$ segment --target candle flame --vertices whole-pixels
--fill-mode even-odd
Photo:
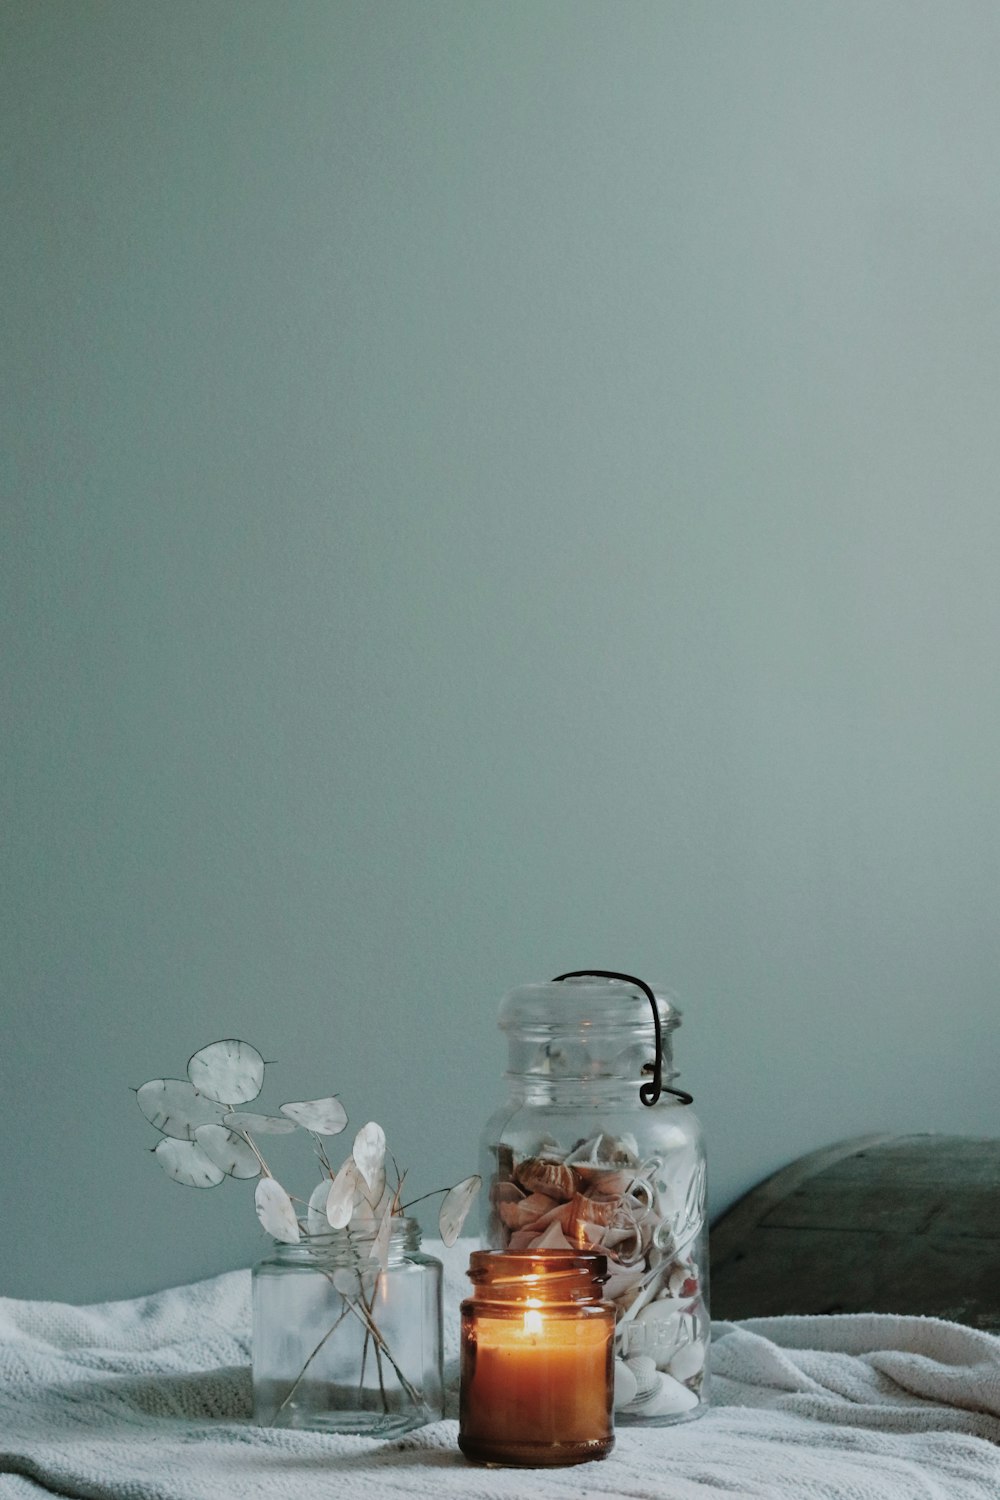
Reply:
[[[540,1335],[543,1331],[543,1320],[541,1312],[537,1310],[541,1305],[540,1299],[529,1297],[527,1301],[528,1307],[524,1314],[524,1333],[531,1335]]]

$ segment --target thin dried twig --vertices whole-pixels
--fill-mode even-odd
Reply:
[[[235,1133],[241,1136],[253,1152],[261,1166],[261,1170],[266,1177],[272,1175],[268,1166],[253,1140],[248,1131],[235,1131]]]
[[[345,1306],[340,1315],[333,1324],[321,1338],[308,1357],[286,1396],[276,1410],[270,1425],[276,1425],[278,1417],[292,1399],[303,1380],[310,1365],[320,1352],[328,1340],[348,1315],[349,1307]]]
[[[419,1404],[420,1396],[417,1390],[402,1372],[385,1339],[367,1308],[362,1302],[362,1311],[358,1311],[356,1305],[345,1299],[370,1330],[375,1345],[377,1358],[380,1350],[393,1368],[400,1383],[410,1400]]]

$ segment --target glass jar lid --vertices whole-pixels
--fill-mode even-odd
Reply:
[[[568,977],[562,980],[522,985],[508,993],[501,1004],[498,1023],[501,1029],[529,1032],[540,1030],[563,1031],[577,1029],[581,1031],[635,1029],[654,1035],[654,1023],[649,998],[637,982],[588,973]],[[681,1024],[682,1014],[673,996],[661,987],[651,986],[663,1030],[673,1030]]]
[[[498,1025],[509,1034],[509,1077],[597,1082],[645,1075],[639,1091],[642,1104],[654,1106],[665,1091],[690,1104],[691,1096],[666,1086],[673,1077],[671,1033],[681,1023],[681,1013],[672,996],[657,992],[642,979],[615,971],[572,971],[544,984],[524,985],[508,993],[501,1005]]]

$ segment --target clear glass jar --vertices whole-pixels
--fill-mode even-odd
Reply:
[[[383,1437],[396,1436],[443,1416],[441,1263],[419,1251],[420,1229],[414,1220],[399,1218],[389,1240],[387,1270],[371,1257],[374,1237],[344,1230],[302,1240],[298,1245],[277,1244],[253,1272],[253,1384],[255,1421],[264,1425]]]
[[[514,989],[502,1003],[499,1024],[509,1037],[508,1100],[489,1120],[481,1140],[486,1244],[496,1251],[522,1252],[552,1249],[591,1249],[609,1257],[609,1278],[603,1293],[616,1306],[615,1421],[664,1425],[698,1416],[708,1400],[707,1358],[709,1337],[706,1167],[702,1133],[689,1096],[668,1087],[673,1077],[671,1038],[682,1017],[670,998],[627,976],[611,978],[601,971]]]
[[[554,1251],[523,1255],[477,1251],[472,1256],[468,1274],[475,1291],[462,1305],[459,1448],[476,1462],[534,1466],[568,1465],[606,1457],[613,1445],[613,1352],[615,1309],[601,1297],[608,1266],[604,1255]]]

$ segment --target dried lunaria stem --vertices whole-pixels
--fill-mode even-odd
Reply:
[[[403,1177],[387,1148],[385,1133],[378,1123],[370,1120],[357,1131],[351,1152],[334,1171],[322,1141],[344,1132],[349,1118],[337,1095],[283,1103],[276,1114],[242,1109],[262,1093],[266,1065],[260,1052],[246,1041],[229,1037],[196,1050],[187,1063],[188,1080],[165,1078],[150,1080],[135,1091],[137,1104],[148,1121],[165,1137],[153,1151],[161,1167],[175,1183],[200,1188],[215,1187],[227,1177],[258,1180],[254,1205],[264,1229],[282,1243],[296,1243],[344,1229],[371,1238],[374,1258],[383,1262],[394,1221],[405,1213],[401,1192]],[[291,1133],[302,1129],[312,1137],[325,1174],[308,1199],[305,1216],[297,1219],[290,1194],[276,1181],[258,1145],[259,1137]],[[439,1219],[441,1238],[450,1246],[458,1236],[481,1182],[472,1175],[450,1189],[437,1190],[442,1196]],[[386,1160],[395,1172],[395,1189],[387,1187]]]
[[[348,1263],[326,1274],[343,1305],[335,1322],[313,1350],[279,1410],[288,1404],[312,1361],[348,1314],[359,1320],[373,1345],[383,1398],[382,1361],[384,1357],[409,1395],[417,1396],[379,1330],[373,1312],[380,1275],[386,1271],[391,1233],[418,1199],[402,1203],[403,1173],[387,1149],[385,1132],[375,1121],[368,1121],[355,1135],[351,1152],[335,1170],[324,1142],[346,1130],[348,1116],[337,1095],[283,1103],[275,1114],[244,1110],[263,1090],[266,1064],[261,1054],[247,1042],[231,1038],[214,1042],[194,1053],[187,1064],[187,1080],[155,1078],[134,1092],[142,1114],[164,1136],[152,1152],[168,1177],[185,1187],[212,1188],[226,1179],[257,1179],[253,1203],[262,1228],[281,1244],[301,1245],[320,1261],[328,1254],[332,1234],[343,1239]],[[307,1200],[294,1199],[274,1177],[259,1145],[262,1137],[287,1134],[302,1130],[311,1137],[323,1174]],[[472,1175],[450,1188],[423,1195],[424,1199],[440,1194],[439,1231],[446,1246],[455,1243],[480,1186],[480,1178]],[[395,1176],[394,1188],[387,1183],[387,1159]],[[296,1216],[295,1201],[304,1205],[303,1217]]]

